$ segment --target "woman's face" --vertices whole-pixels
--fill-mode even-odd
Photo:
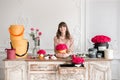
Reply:
[[[67,27],[63,26],[59,28],[61,33],[66,33],[66,28]]]

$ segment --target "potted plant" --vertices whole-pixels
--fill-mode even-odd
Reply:
[[[35,28],[37,29],[33,28],[29,29],[31,30],[30,35],[30,36],[34,42],[33,50],[32,51],[33,55],[31,56],[36,57],[36,54],[37,52],[40,48],[40,37],[42,34],[43,33],[38,30],[40,29]]]
[[[105,48],[108,48],[109,46],[108,42],[112,41],[111,40],[111,38],[107,36],[103,35],[98,35],[94,36],[91,40],[94,44],[94,48],[97,48],[99,51],[99,47],[101,51],[102,47],[99,46],[105,46]]]
[[[82,57],[76,55],[72,55],[72,62],[75,66],[80,67],[84,67],[84,64],[83,64],[85,61],[86,60]]]
[[[108,42],[112,41],[111,40],[111,38],[107,36],[103,35],[98,35],[94,36],[91,40],[94,44],[94,48],[97,49],[97,57],[99,58],[104,57],[104,51],[109,48],[109,46]]]
[[[66,44],[58,44],[55,48],[57,52],[58,53],[59,53],[63,54],[67,52],[67,48],[68,49]]]
[[[47,52],[43,49],[41,49],[37,51],[38,56],[40,60],[43,60],[46,53]]]

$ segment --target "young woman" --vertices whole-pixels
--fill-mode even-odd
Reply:
[[[64,57],[62,58],[67,57],[73,53],[73,44],[74,42],[72,36],[71,36],[66,23],[64,22],[60,22],[58,26],[58,29],[55,37],[54,38],[54,49],[57,57]],[[66,44],[67,48],[67,49],[66,53],[62,54],[56,51],[56,48],[55,47],[59,44]]]

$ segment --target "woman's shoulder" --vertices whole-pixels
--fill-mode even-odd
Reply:
[[[54,36],[54,39],[57,39],[57,36]]]
[[[54,36],[54,40],[57,40],[58,39],[57,36]]]
[[[70,36],[70,40],[73,40],[73,36]]]

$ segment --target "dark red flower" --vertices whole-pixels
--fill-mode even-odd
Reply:
[[[76,64],[80,64],[84,63],[85,59],[84,61],[84,58],[74,55],[72,57],[72,63]]]
[[[45,55],[46,53],[46,51],[42,49],[38,50],[37,54],[41,54]]]
[[[59,44],[55,47],[56,49],[57,50],[63,50],[68,49],[66,44]]]
[[[97,35],[90,40],[94,43],[104,43],[112,41],[110,40],[112,39],[107,36],[103,35]]]

